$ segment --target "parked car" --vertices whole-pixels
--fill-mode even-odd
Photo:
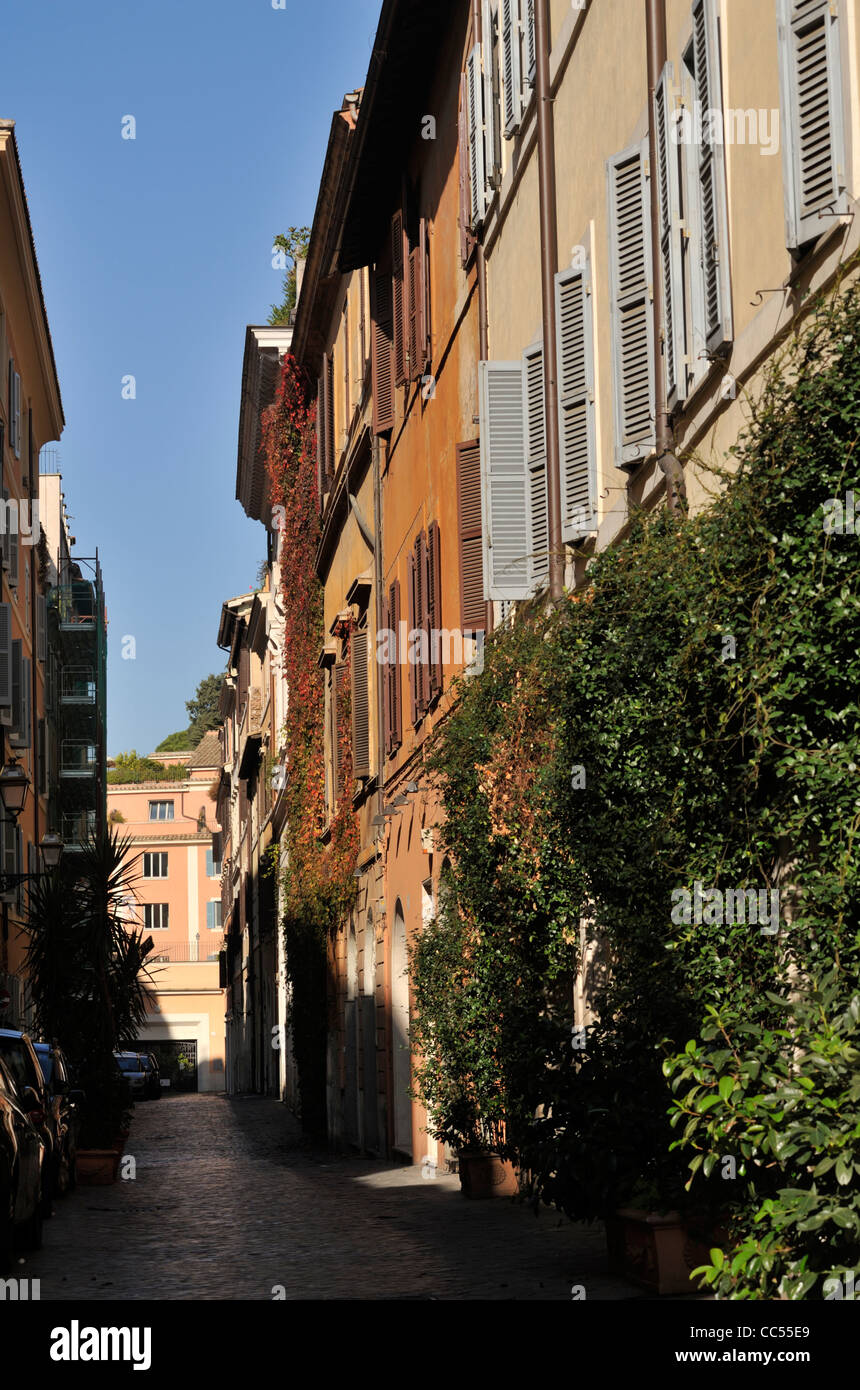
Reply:
[[[44,1144],[41,1132],[26,1114],[11,1075],[0,1059],[0,1275],[6,1275],[11,1268],[15,1243],[35,1248],[41,1247],[43,1212],[42,1191]]]
[[[142,1054],[143,1061],[147,1076],[146,1091],[147,1097],[153,1099],[160,1098],[162,1091],[160,1068],[156,1058],[152,1053]]]
[[[35,1042],[33,1047],[40,1065],[48,1094],[55,1144],[53,1176],[55,1192],[67,1192],[75,1187],[77,1178],[76,1169],[78,1138],[82,1117],[83,1091],[73,1086],[69,1066],[61,1049],[46,1042]]]
[[[4,1062],[14,1084],[19,1104],[41,1135],[44,1145],[42,1184],[42,1212],[45,1217],[50,1216],[57,1171],[59,1137],[55,1130],[55,1123],[47,1086],[33,1045],[28,1035],[18,1030],[0,1029],[0,1059]]]
[[[132,1099],[141,1099],[146,1097],[147,1075],[141,1054],[133,1052],[115,1052],[114,1056],[122,1074],[129,1086]]]

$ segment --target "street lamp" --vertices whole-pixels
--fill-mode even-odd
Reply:
[[[61,836],[55,831],[48,831],[44,835],[40,843],[43,863],[46,870],[52,870],[58,867],[63,853],[64,845]]]
[[[25,770],[13,756],[0,773],[0,798],[5,809],[16,821],[23,810],[29,788],[29,779]]]

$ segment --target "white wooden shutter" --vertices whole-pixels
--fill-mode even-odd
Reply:
[[[667,401],[669,408],[683,401],[687,393],[687,375],[685,361],[685,321],[683,291],[680,184],[678,158],[678,145],[672,137],[673,107],[673,72],[671,64],[666,64],[654,95],[654,114],[658,167],[658,182],[660,225],[660,253],[661,257],[665,339],[663,345],[665,364]]]
[[[489,599],[521,599],[529,594],[527,555],[529,504],[525,463],[522,363],[516,362],[479,362],[480,440],[484,592]]]
[[[520,54],[520,0],[501,0],[501,42],[502,64],[504,133],[506,139],[511,139],[519,127],[522,111],[522,84]]]
[[[597,473],[594,370],[593,303],[590,261],[583,266],[564,270],[555,277],[555,296],[562,521],[562,536],[565,541],[577,540],[597,529]]]
[[[793,251],[818,238],[833,225],[833,215],[847,211],[845,140],[840,49],[839,6],[834,0],[778,0],[778,33],[786,238],[787,247]]]
[[[489,206],[493,191],[499,186],[501,175],[500,161],[497,148],[498,134],[497,85],[494,58],[494,20],[490,0],[482,0],[482,55],[484,134],[484,154],[486,197],[485,206]]]
[[[0,606],[0,706],[11,707],[12,701],[12,649],[11,626],[11,605],[3,602]]]
[[[548,517],[546,433],[543,343],[527,348],[523,354],[523,405],[526,476],[528,495],[527,560],[528,589],[533,592],[545,581],[548,573],[549,540]]]
[[[477,228],[483,220],[486,204],[484,149],[481,55],[480,45],[475,43],[468,57],[466,70],[467,120],[469,155],[470,201],[470,216],[472,228]]]
[[[608,162],[613,389],[615,424],[615,460],[618,467],[634,466],[654,449],[655,442],[650,213],[647,174],[647,140],[620,153]]]
[[[529,88],[534,87],[536,75],[536,38],[534,4],[534,0],[526,0],[525,33],[524,39],[525,55],[524,65],[525,69],[525,77]]]
[[[701,143],[691,147],[697,160],[698,215],[697,219],[698,253],[701,269],[701,293],[694,307],[694,320],[698,318],[706,352],[714,354],[732,339],[727,192],[723,130],[725,122],[721,85],[716,0],[696,0],[693,9],[693,43],[696,99],[703,114]],[[709,111],[719,112],[720,121],[715,123],[705,118]]]

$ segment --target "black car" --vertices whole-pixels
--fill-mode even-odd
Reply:
[[[0,1029],[0,1055],[14,1084],[20,1106],[42,1136],[44,1147],[42,1192],[43,1216],[50,1216],[59,1159],[59,1137],[48,1091],[38,1059],[29,1036],[18,1030]]]
[[[41,1133],[26,1114],[13,1079],[0,1060],[0,1274],[5,1276],[11,1267],[15,1242],[38,1249],[41,1245],[43,1212],[42,1191],[44,1145]]]
[[[35,1042],[33,1047],[40,1065],[48,1094],[55,1144],[53,1175],[54,1191],[60,1193],[72,1190],[77,1182],[76,1168],[78,1135],[81,1128],[83,1091],[73,1086],[68,1064],[61,1049],[46,1042]]]

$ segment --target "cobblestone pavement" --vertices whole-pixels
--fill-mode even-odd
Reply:
[[[571,1299],[571,1286],[583,1285],[588,1299],[640,1298],[638,1289],[607,1274],[603,1227],[574,1226],[546,1209],[536,1218],[529,1209],[505,1200],[469,1201],[461,1196],[457,1177],[422,1178],[420,1169],[352,1156],[333,1156],[308,1147],[294,1118],[277,1102],[268,1098],[165,1094],[159,1101],[137,1104],[126,1154],[136,1159],[136,1177],[108,1187],[83,1187],[56,1202],[41,1251],[27,1253],[17,1275],[41,1280],[41,1299],[146,1300],[271,1300],[280,1285],[287,1299]]]

